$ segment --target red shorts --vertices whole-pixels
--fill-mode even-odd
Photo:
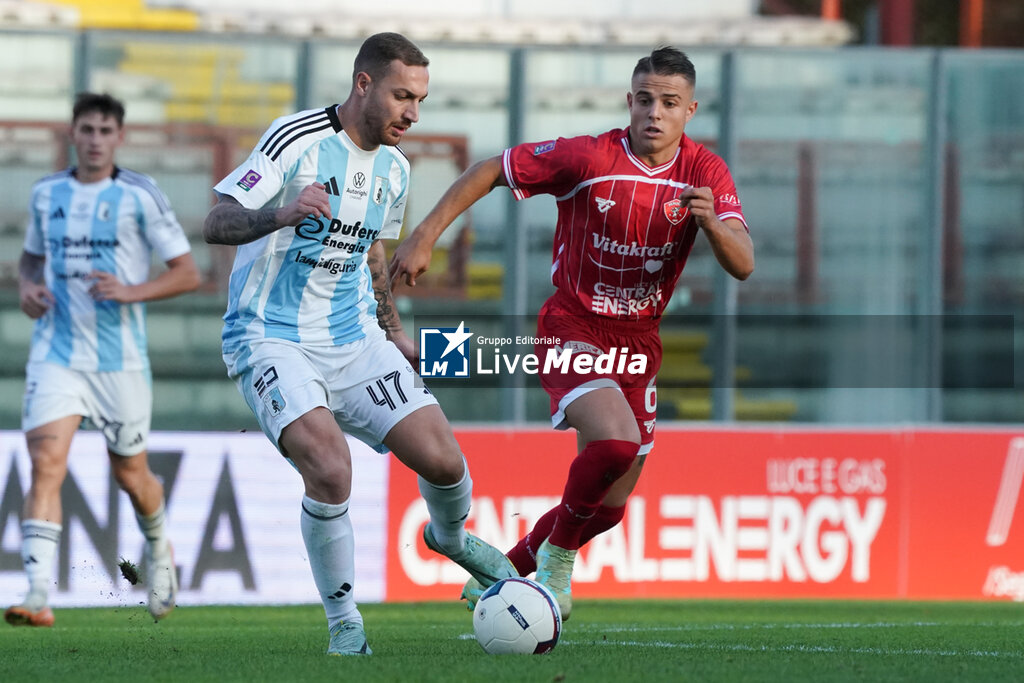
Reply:
[[[633,411],[641,436],[641,456],[650,451],[653,445],[657,403],[656,376],[661,364],[662,350],[657,320],[625,321],[598,316],[580,309],[556,293],[542,307],[538,315],[537,336],[535,352],[541,363],[540,383],[550,397],[553,426],[557,429],[568,429],[564,411],[571,402],[593,389],[608,387],[619,388]],[[564,351],[572,349],[571,357],[590,356],[595,362],[581,364],[562,362],[547,367],[544,361],[553,353],[565,358]]]

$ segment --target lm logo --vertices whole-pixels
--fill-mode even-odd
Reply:
[[[419,373],[421,377],[458,378],[469,377],[469,338],[471,334],[462,321],[457,328],[420,328],[420,340]]]

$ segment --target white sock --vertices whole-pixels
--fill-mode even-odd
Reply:
[[[29,592],[24,603],[35,612],[47,605],[49,587],[52,583],[52,572],[55,554],[61,537],[62,525],[46,521],[34,519],[27,519],[22,522],[22,537],[21,554],[29,585]]]
[[[437,486],[418,476],[419,490],[426,503],[430,517],[430,523],[434,538],[441,547],[448,553],[458,552],[464,546],[466,535],[464,527],[470,510],[472,493],[472,482],[467,464],[464,457],[464,474],[461,480],[455,484],[447,486]]]
[[[342,621],[362,624],[362,618],[357,608],[353,594],[355,580],[354,545],[353,529],[348,511],[349,501],[338,504],[321,503],[304,495],[302,502],[302,509],[300,525],[313,577],[325,609],[329,629],[333,629]]]
[[[165,505],[162,500],[159,507],[153,514],[146,516],[142,515],[136,511],[136,517],[138,525],[146,540],[152,547],[155,555],[163,552],[168,549],[168,541],[166,533],[166,518]]]

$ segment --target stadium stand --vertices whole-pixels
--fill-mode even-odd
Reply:
[[[186,50],[179,45],[135,41],[124,44],[123,57],[116,67],[117,79],[124,75],[157,84],[166,94],[163,119],[168,122],[199,122],[238,127],[258,128],[289,110],[295,98],[293,83],[248,78],[243,69],[243,63],[248,54],[245,49],[226,46],[191,46]]]
[[[284,6],[273,0],[221,0],[212,3],[204,0],[44,0],[5,0],[0,6],[0,16],[25,25],[59,24],[81,28],[224,33],[272,34],[294,36],[320,36],[357,40],[380,30],[395,30],[421,42],[454,42],[468,44],[629,45],[652,44],[784,46],[801,45],[831,46],[849,43],[854,36],[852,28],[844,22],[813,17],[752,15],[746,3],[690,3],[673,8],[657,3],[592,2],[585,16],[572,16],[571,9],[543,3],[517,9],[506,4],[496,10],[491,4],[431,3],[429,13],[417,2],[397,3],[390,12],[377,11],[361,2],[304,2],[301,7]]]
[[[154,8],[143,0],[104,0],[100,3],[93,0],[46,0],[46,3],[21,3],[25,4],[39,4],[56,8],[50,11],[58,11],[61,7],[77,10],[77,27],[82,28],[169,31],[194,31],[200,26],[195,13],[187,10]]]
[[[0,26],[16,26],[22,28],[49,29],[58,29],[75,28],[80,25],[80,14],[76,7],[44,3],[27,2],[26,0],[0,0]]]

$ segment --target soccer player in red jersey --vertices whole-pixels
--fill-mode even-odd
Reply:
[[[643,373],[578,374],[541,373],[541,382],[551,399],[552,422],[557,429],[576,428],[580,452],[571,464],[560,504],[545,514],[507,555],[522,576],[536,570],[536,580],[554,591],[565,619],[571,612],[571,574],[577,550],[591,538],[619,524],[653,442],[656,406],[655,378],[661,362],[660,319],[699,232],[703,232],[721,266],[736,279],[745,280],[754,269],[753,246],[731,174],[722,159],[685,136],[684,129],[698,108],[694,99],[695,69],[685,53],[665,46],[637,61],[626,98],[631,125],[598,135],[520,144],[472,166],[451,186],[415,231],[399,246],[391,263],[392,280],[403,276],[410,286],[428,268],[433,244],[456,217],[497,186],[508,186],[518,200],[544,192],[557,198],[558,215],[553,250],[552,280],[556,290],[539,311],[536,353],[542,359],[550,348],[597,356],[622,348],[648,359]],[[473,605],[480,589],[471,580],[462,594]]]

